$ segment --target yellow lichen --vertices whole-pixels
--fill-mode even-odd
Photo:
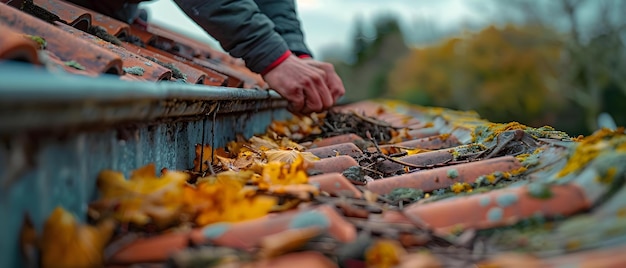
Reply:
[[[514,157],[520,162],[523,162],[531,155],[529,154],[520,154]]]
[[[527,172],[527,168],[525,167],[520,167],[520,168],[512,170],[511,172],[510,170],[510,175],[516,176],[521,174],[525,172],[526,170]]]
[[[582,139],[579,143],[565,166],[561,169],[557,175],[557,178],[562,178],[585,167],[588,163],[594,159],[606,148],[611,147],[606,141],[616,136],[624,134],[624,129],[620,128],[619,130],[613,131],[609,129],[601,129],[595,132],[591,135]]]
[[[613,181],[617,172],[617,168],[615,167],[610,167],[606,172],[606,173],[596,178],[597,181],[601,183],[607,184],[611,184]]]
[[[493,174],[488,174],[490,175],[486,175],[485,177],[490,183],[494,183],[496,180],[497,179],[495,175]]]
[[[473,189],[471,185],[467,183],[463,182],[464,183],[457,182],[450,186],[451,191],[452,191],[457,194],[465,191],[467,192],[471,192]]]

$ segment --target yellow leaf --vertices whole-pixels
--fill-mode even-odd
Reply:
[[[44,225],[43,233],[41,239],[41,259],[43,267],[99,267],[103,265],[103,251],[111,236],[115,225],[111,219],[105,220],[96,226],[80,225],[76,220],[74,216],[60,207],[57,207],[46,221]]]
[[[195,188],[189,187],[185,187],[185,203],[190,210],[195,212],[196,217],[195,222],[201,226],[218,222],[234,222],[257,218],[266,215],[276,203],[276,199],[272,197],[257,195],[243,187],[246,183],[255,174],[252,172],[232,172],[223,172],[211,177],[203,178],[198,181]]]
[[[290,164],[275,161],[264,164],[261,176],[263,181],[269,185],[281,185],[300,184],[304,184],[308,183],[308,177],[306,170],[309,166],[308,162],[306,162],[302,156],[298,155],[294,161]]]
[[[98,182],[101,198],[92,203],[92,207],[102,214],[112,213],[115,218],[121,222],[134,223],[141,226],[150,223],[154,223],[160,228],[166,227],[177,220],[183,208],[183,186],[188,178],[188,175],[182,172],[172,171],[168,171],[159,178],[155,176],[154,167],[152,164],[135,171],[129,180],[125,180],[123,174],[108,170],[102,171],[98,178]],[[151,166],[152,171],[148,170]]]
[[[265,151],[265,154],[268,162],[277,162],[288,163],[288,164],[292,163],[296,160],[299,155],[306,161],[318,161],[320,157],[318,157],[313,154],[309,152],[302,152],[295,150],[289,150],[273,149]]]
[[[409,155],[413,155],[426,152],[427,152],[431,151],[427,149],[416,148],[414,149],[407,149],[405,150],[408,156]]]
[[[384,268],[388,268],[393,267],[399,264],[401,258],[407,253],[404,249],[397,241],[385,239],[376,241],[366,252],[365,256],[367,267]]]
[[[259,137],[255,136],[254,136],[249,139],[249,140],[251,147],[257,150],[263,151],[271,149],[279,149],[280,147],[275,141],[270,138],[266,136]]]

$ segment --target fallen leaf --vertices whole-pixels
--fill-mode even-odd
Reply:
[[[254,173],[250,171],[246,172],[223,172],[213,176],[199,179],[195,187],[188,186],[184,188],[185,194],[185,201],[187,208],[193,211],[195,215],[195,222],[200,226],[220,222],[236,222],[260,217],[269,213],[277,201],[274,197],[264,196],[256,194],[256,190],[250,190],[244,187],[246,183]]]
[[[96,226],[84,225],[79,224],[74,216],[60,207],[57,207],[45,222],[43,232],[41,239],[42,267],[99,267],[103,265],[103,251],[113,232],[115,225],[112,219],[105,220]]]
[[[210,145],[206,145],[202,146],[201,144],[195,144],[195,157],[193,162],[194,164],[194,171],[199,172],[207,171],[209,167],[208,164],[212,156],[213,156],[211,163],[216,164],[219,162],[218,157],[229,157],[229,154],[222,148],[217,148],[214,151]],[[202,165],[199,165],[201,161]],[[202,161],[199,160],[202,158]]]
[[[310,161],[311,162],[320,160],[318,159],[320,158],[309,152],[302,152],[295,150],[272,149],[265,151],[265,154],[268,162],[276,162],[289,163],[289,164],[294,162],[299,155],[306,161]]]
[[[382,239],[376,241],[373,245],[368,248],[365,254],[365,258],[367,267],[384,268],[390,268],[395,266],[399,264],[401,259],[406,253],[405,249],[396,241],[387,239]]]
[[[183,188],[188,178],[188,174],[176,171],[168,171],[159,178],[155,176],[154,164],[150,164],[133,172],[130,178],[126,180],[122,173],[109,170],[102,171],[98,177],[98,184],[101,198],[92,203],[92,207],[102,214],[112,213],[116,220],[127,223],[132,223],[142,226],[153,222],[158,228],[165,228],[177,220],[184,206],[183,197]]]

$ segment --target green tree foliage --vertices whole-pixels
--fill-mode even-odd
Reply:
[[[491,26],[475,34],[466,34],[462,37],[448,40],[438,46],[413,49],[409,56],[399,61],[390,74],[388,84],[390,95],[425,105],[432,105],[467,110],[474,110],[489,120],[497,122],[518,121],[530,125],[542,125],[554,122],[536,120],[556,111],[561,103],[560,99],[551,91],[546,82],[555,79],[555,64],[560,57],[561,43],[548,41],[545,37],[555,34],[540,28],[507,26],[501,29]]]

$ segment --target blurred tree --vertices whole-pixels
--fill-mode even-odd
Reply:
[[[409,56],[399,62],[391,73],[388,85],[392,95],[417,103],[466,110],[474,110],[489,120],[497,122],[519,121],[529,125],[540,125],[554,123],[535,119],[556,111],[560,105],[559,100],[546,84],[546,79],[554,79],[555,71],[551,62],[556,62],[559,56],[561,44],[547,39],[553,33],[542,28],[528,27],[521,28],[508,26],[501,29],[491,26],[475,34],[465,33],[463,37],[451,39],[438,46],[414,49]]]
[[[557,79],[552,83],[557,90],[575,106],[582,108],[586,132],[594,131],[597,127],[597,119],[599,114],[605,112],[613,116],[618,125],[626,126],[626,119],[623,115],[626,111],[623,105],[615,105],[626,101],[626,50],[624,42],[626,38],[626,1],[620,0],[553,0],[547,1],[514,0],[506,2],[505,7],[502,1],[493,1],[501,7],[503,17],[513,17],[522,18],[522,24],[540,27],[557,29],[564,34],[551,36],[555,39],[563,40],[564,48],[557,74]],[[509,16],[513,12],[516,16]]]
[[[377,16],[374,20],[374,25],[375,35],[370,37],[366,32],[363,21],[359,18],[355,21],[355,28],[353,40],[352,57],[353,61],[349,63],[334,62],[336,68],[338,73],[342,78],[346,89],[346,98],[352,101],[380,97],[387,91],[387,77],[396,60],[405,56],[409,50],[406,44],[396,16],[390,13],[386,13]]]

